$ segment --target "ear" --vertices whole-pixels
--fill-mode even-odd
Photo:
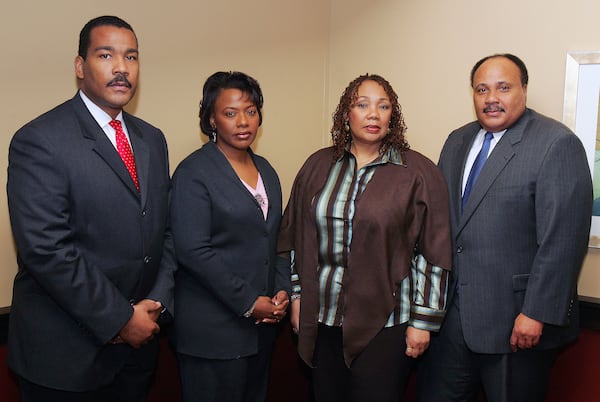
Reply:
[[[216,127],[214,116],[212,116],[209,120],[210,124],[213,129],[217,128]]]
[[[75,59],[74,61],[74,65],[76,76],[76,77],[81,80],[85,78],[84,77],[83,65],[85,61],[82,57],[78,55]]]

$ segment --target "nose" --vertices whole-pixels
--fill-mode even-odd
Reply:
[[[497,91],[493,89],[489,89],[491,90],[487,91],[485,99],[486,103],[494,103],[498,101]]]
[[[241,112],[243,113],[239,113],[238,117],[237,124],[239,127],[244,127],[248,125],[248,118],[246,114],[247,113]]]
[[[378,120],[380,116],[379,113],[379,109],[377,105],[373,105],[369,107],[367,118],[370,119]]]
[[[128,72],[127,63],[125,59],[120,57],[115,57],[113,60],[113,74],[119,74],[128,75]]]

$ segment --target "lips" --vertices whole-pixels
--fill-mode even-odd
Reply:
[[[380,130],[381,129],[380,126],[374,125],[369,125],[365,126],[365,128],[368,132],[373,133],[378,133]]]
[[[110,87],[122,88],[126,88],[130,89],[131,88],[131,84],[123,82],[120,82],[116,83],[111,83],[107,86]]]

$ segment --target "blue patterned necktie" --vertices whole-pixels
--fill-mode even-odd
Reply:
[[[472,167],[468,177],[466,185],[464,190],[462,199],[461,208],[463,211],[472,190],[473,186],[485,163],[489,152],[490,145],[493,135],[491,132],[486,132],[484,140],[482,147],[475,160]]]

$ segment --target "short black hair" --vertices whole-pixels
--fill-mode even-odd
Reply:
[[[496,54],[484,57],[475,64],[471,71],[470,77],[471,87],[473,87],[474,83],[474,76],[479,67],[485,62],[490,59],[499,57],[503,57],[511,61],[519,68],[520,72],[521,85],[525,87],[528,83],[528,74],[527,69],[524,62],[518,57],[512,54],[508,53],[502,54]]]
[[[259,117],[259,127],[262,123],[262,117],[263,95],[259,84],[255,79],[244,73],[235,71],[231,72],[216,72],[207,79],[203,87],[203,94],[201,102],[199,115],[200,119],[200,127],[203,133],[209,136],[214,131],[210,123],[210,119],[214,113],[215,103],[221,91],[225,89],[238,89],[243,93],[248,96],[249,100],[256,106]]]
[[[81,56],[85,61],[90,44],[91,31],[95,28],[101,26],[113,26],[130,30],[135,35],[135,33],[131,25],[119,17],[106,15],[104,16],[97,17],[87,22],[80,32],[79,39],[78,55]],[[136,37],[136,43],[137,41],[137,35]]]

